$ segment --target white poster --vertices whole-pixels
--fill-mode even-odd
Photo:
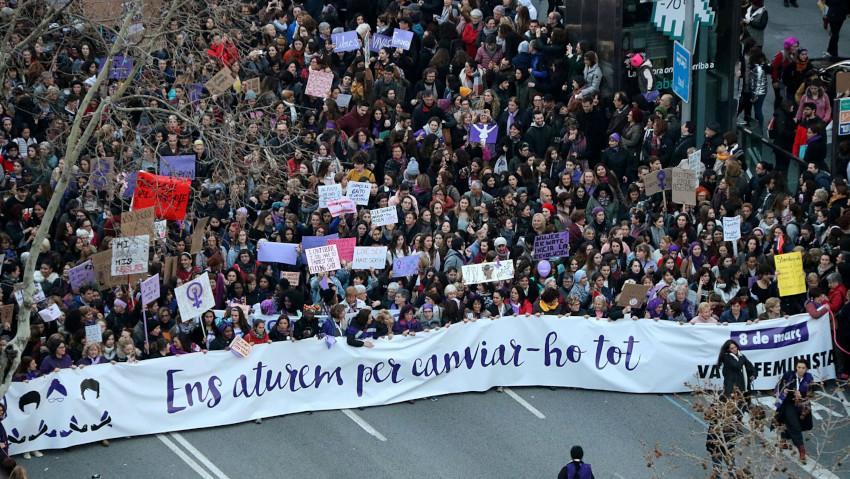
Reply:
[[[230,351],[212,351],[146,361],[136,364],[98,365],[75,370],[66,369],[25,383],[13,382],[4,399],[9,408],[3,424],[9,436],[9,454],[61,448],[108,439],[239,423],[254,419],[308,411],[375,406],[438,395],[487,390],[496,386],[553,386],[652,394],[691,391],[686,383],[723,385],[719,370],[715,365],[720,347],[729,338],[735,339],[758,371],[755,390],[771,390],[784,372],[792,370],[795,356],[809,359],[816,382],[835,378],[829,321],[799,314],[789,320],[779,319],[752,325],[681,325],[673,322],[647,320],[607,322],[580,317],[560,318],[553,316],[510,318],[463,323],[410,337],[374,340],[375,348],[350,348],[343,340],[329,346],[323,341],[304,341],[254,345],[249,360],[238,359]]]
[[[342,186],[339,184],[335,184],[331,185],[318,185],[319,205],[320,208],[327,208],[327,202],[341,197],[343,196],[342,191]]]
[[[113,239],[112,249],[111,276],[119,276],[143,273],[147,271],[148,265],[148,254],[150,235],[141,235],[137,236],[119,237]]]
[[[371,190],[371,183],[365,182],[358,182],[350,181],[347,186],[347,196],[358,205],[367,205],[369,201]]]
[[[741,238],[741,216],[736,216],[734,217],[723,217],[723,229],[724,241],[735,241]]]
[[[353,260],[352,269],[365,269],[374,268],[378,270],[384,269],[386,265],[386,256],[388,249],[385,245],[380,247],[355,247]]]
[[[514,278],[514,265],[513,260],[507,260],[494,263],[487,263],[473,264],[462,266],[462,273],[464,285],[468,285],[508,280]]]
[[[216,303],[209,280],[206,274],[202,274],[201,276],[175,289],[174,293],[176,297],[181,318],[193,318],[198,316],[210,309],[214,309]]]
[[[394,224],[398,223],[398,219],[397,212],[395,207],[382,208],[374,209],[370,211],[373,226],[383,226],[389,224]]]
[[[339,253],[336,244],[309,249],[305,251],[308,261],[309,269],[311,274],[316,274],[324,272],[337,270],[341,268]]]

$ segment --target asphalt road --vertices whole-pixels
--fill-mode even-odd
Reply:
[[[398,478],[496,477],[515,478],[555,477],[568,458],[570,446],[581,443],[598,479],[653,478],[653,471],[647,467],[646,453],[657,442],[664,452],[677,448],[702,457],[704,453],[705,429],[683,396],[625,394],[569,389],[552,390],[534,387],[444,396],[435,401],[427,400],[349,411],[326,411],[265,419],[262,424],[249,423],[170,434],[113,440],[109,449],[97,443],[65,450],[45,451],[44,458],[17,459],[26,466],[32,478],[88,478],[99,473],[103,479],[162,477],[221,479],[283,477],[337,478],[341,477]],[[682,457],[662,458],[666,478],[707,477],[701,465]],[[850,410],[834,401],[829,412],[821,409],[820,414],[844,422],[833,443],[850,445]],[[850,476],[850,467],[834,475],[822,474],[814,477],[829,479]],[[789,460],[788,467],[801,477],[811,477]],[[834,464],[838,458],[828,457],[821,462]]]

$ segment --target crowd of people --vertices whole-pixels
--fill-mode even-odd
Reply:
[[[38,230],[49,230],[40,245],[34,279],[47,298],[33,307],[29,338],[13,381],[27,381],[59,370],[227,349],[236,336],[254,344],[338,336],[354,347],[372,347],[381,336],[410,335],[477,319],[524,314],[723,325],[784,318],[800,312],[836,318],[838,343],[849,344],[850,216],[846,178],[826,171],[823,123],[829,120],[829,105],[801,62],[806,61],[798,41],[789,38],[772,74],[788,123],[777,127],[777,143],[793,138],[807,165],[794,192],[787,188],[786,168],[761,161],[751,172],[735,131],[710,120],[698,145],[693,121],[681,121],[674,96],[653,90],[649,61],[638,51],[627,63],[636,70],[636,93],[603,94],[607,83],[592,44],[569,36],[554,2],[534,0],[393,2],[333,4],[312,0],[302,4],[260,0],[229,12],[214,3],[192,2],[185,20],[171,22],[165,43],[141,59],[128,91],[146,98],[142,108],[111,107],[95,115],[105,98],[100,92],[83,105],[109,43],[91,38],[90,29],[54,29],[20,46],[33,25],[19,21],[0,99],[0,157],[2,161],[2,299],[16,314],[3,317],[0,347],[18,334],[16,291]],[[138,283],[102,289],[95,283],[72,288],[68,273],[118,238],[134,171],[156,172],[161,156],[195,155],[196,176],[186,218],[168,221],[164,235],[151,247],[148,274],[162,277],[160,300],[142,305]],[[304,236],[355,238],[357,246],[388,246],[384,269],[355,270],[344,261],[341,269],[312,276],[300,259],[295,265],[257,261],[259,242],[301,243]],[[670,191],[646,195],[644,174],[685,164],[693,151],[700,156],[695,206],[673,203]],[[319,205],[318,186],[371,181],[370,203],[338,217]],[[198,318],[181,316],[173,289],[196,276],[209,278],[217,307]],[[801,250],[808,292],[779,297],[774,256]],[[332,34],[355,30],[362,41],[398,30],[413,32],[410,49],[387,47],[336,52]],[[505,281],[465,285],[463,265],[513,261],[515,277]],[[74,165],[65,163],[70,126],[79,120],[97,122],[97,130]],[[542,259],[534,254],[537,236],[569,231],[569,256]],[[93,163],[100,157],[114,157],[115,181],[100,189],[93,186]],[[324,99],[304,93],[311,72],[333,72],[334,83]],[[616,306],[624,286],[631,283],[649,285],[646,300],[636,307]],[[413,254],[420,256],[418,273],[401,278],[391,275],[393,260]],[[223,94],[212,94],[202,85],[224,67],[236,80]],[[741,240],[723,242],[722,217],[741,216]],[[372,225],[371,209],[397,209],[398,224]],[[746,49],[746,65],[768,65],[757,43]],[[101,324],[102,343],[87,342],[84,326]],[[47,225],[42,219],[55,195],[62,197],[57,214]],[[55,303],[63,314],[47,323],[37,313]],[[847,379],[845,354],[836,348],[837,373]],[[199,245],[191,243],[197,223],[209,219]],[[66,168],[74,179],[64,191],[55,188]],[[112,78],[102,92],[112,95],[124,81]],[[792,124],[803,126],[805,138],[787,137]],[[178,265],[171,275],[163,265],[175,257]],[[493,140],[479,131],[499,128]]]

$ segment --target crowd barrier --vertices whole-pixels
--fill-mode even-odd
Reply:
[[[341,337],[333,345],[324,340],[308,340],[255,346],[247,359],[226,351],[199,353],[128,364],[90,366],[80,370],[65,370],[25,383],[14,383],[6,395],[7,417],[2,420],[10,439],[10,453],[60,448],[106,439],[224,425],[297,412],[382,405],[431,396],[485,390],[498,386],[552,386],[638,393],[688,392],[687,383],[699,379],[720,381],[720,372],[714,367],[720,347],[729,338],[735,339],[759,371],[755,389],[771,389],[782,373],[793,368],[794,357],[809,357],[816,380],[835,378],[829,320],[799,316],[747,325],[688,325],[643,319],[612,322],[580,317],[526,316],[479,320],[409,337],[375,340],[375,348],[350,348]]]

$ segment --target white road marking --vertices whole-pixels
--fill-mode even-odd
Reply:
[[[816,479],[840,479],[839,477],[819,464],[818,462],[814,460],[807,453],[807,464],[804,465],[800,462],[797,454],[792,454],[795,448],[789,443],[789,449],[781,452],[782,454]],[[775,431],[770,431],[768,427],[764,429],[762,435],[767,441],[776,443],[778,440],[777,435]],[[749,429],[749,421],[746,421],[747,426]]]
[[[502,390],[511,397],[528,410],[537,417],[541,419],[546,419],[545,415],[529,403],[523,398],[509,388],[506,387]]]
[[[231,479],[226,474],[216,467],[214,463],[197,449],[187,440],[183,436],[175,432],[169,434],[190,453],[198,459],[219,479]]]
[[[846,399],[835,395],[830,394],[820,391],[815,391],[818,396],[829,398],[842,404],[846,414],[850,417],[850,405]]]
[[[350,409],[342,409],[341,411],[352,420],[365,431],[379,440],[385,442],[387,441],[386,437],[384,436],[374,428],[366,421]]]
[[[211,475],[196,462],[184,452],[175,444],[163,434],[157,434],[156,436],[180,458],[188,465],[203,479],[216,479]]]

